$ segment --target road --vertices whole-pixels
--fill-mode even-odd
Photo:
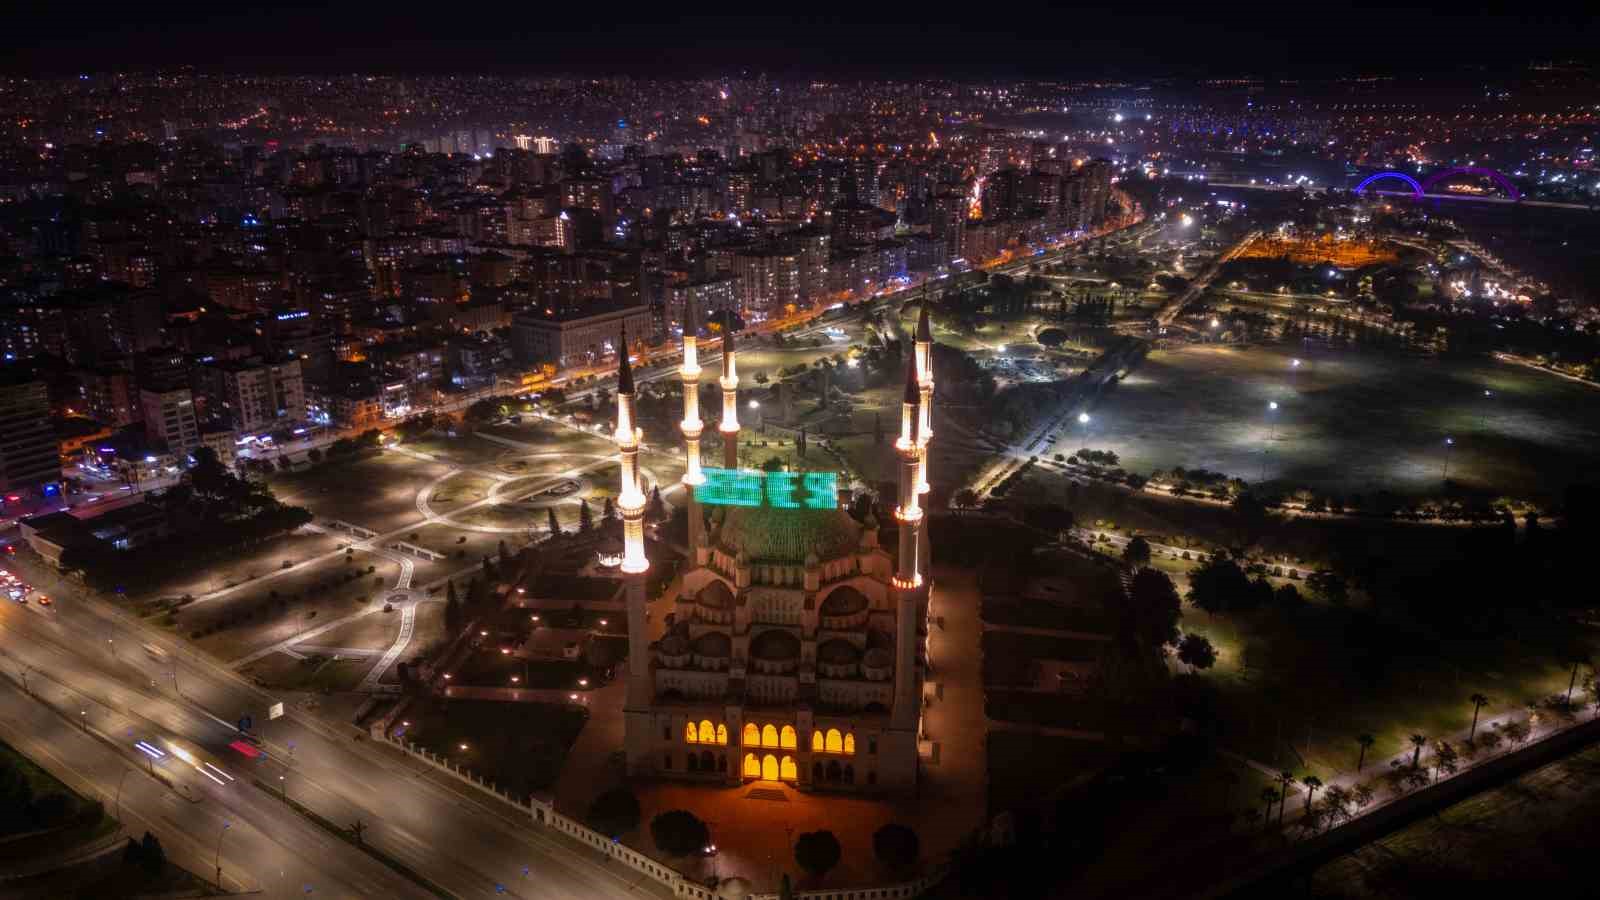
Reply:
[[[1237,256],[1247,246],[1262,234],[1258,231],[1251,231],[1210,264],[1183,292],[1163,306],[1155,317],[1162,328],[1171,325],[1181,311],[1207,288],[1220,272],[1223,266]]]
[[[53,612],[13,603],[0,604],[0,686],[26,678],[29,687],[67,707],[77,706],[87,727],[115,736],[115,748],[88,736],[67,740],[61,717],[30,703],[13,687],[0,687],[0,721],[45,739],[21,749],[44,752],[81,773],[95,791],[114,796],[120,767],[146,765],[134,742],[142,739],[170,754],[160,763],[179,790],[197,798],[193,804],[143,776],[128,776],[124,789],[125,814],[147,815],[180,845],[211,846],[223,820],[240,822],[223,841],[228,886],[255,885],[271,895],[300,893],[306,883],[339,896],[422,897],[420,890],[300,817],[250,782],[252,778],[287,789],[289,796],[342,827],[359,820],[366,826],[365,840],[459,897],[497,896],[555,898],[670,896],[659,884],[543,832],[510,807],[476,793],[389,747],[359,739],[354,727],[338,727],[293,710],[278,720],[265,722],[272,696],[166,637],[149,632],[119,611],[59,591]],[[265,739],[263,760],[251,761],[228,746],[237,737],[233,724],[243,714],[252,715]],[[212,776],[172,759],[171,745],[183,747],[201,764],[208,762],[237,780],[218,785]],[[141,648],[151,641],[165,649],[167,662],[159,663]],[[201,865],[198,875],[215,874]]]

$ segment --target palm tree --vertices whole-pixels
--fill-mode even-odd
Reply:
[[[1589,662],[1589,658],[1584,654],[1580,652],[1574,654],[1569,658],[1572,666],[1571,675],[1569,681],[1569,687],[1565,696],[1565,703],[1570,706],[1572,693],[1576,684],[1576,680],[1579,668]]]
[[[1485,695],[1478,693],[1473,693],[1468,700],[1474,704],[1474,711],[1473,718],[1468,740],[1469,744],[1474,739],[1476,727],[1478,721],[1480,709],[1490,701]]]
[[[1271,787],[1265,787],[1261,791],[1259,795],[1265,806],[1265,811],[1264,824],[1271,824],[1271,810],[1273,806],[1279,799],[1281,795],[1279,791]]]
[[[1289,787],[1295,780],[1293,773],[1287,770],[1282,770],[1277,777],[1282,786],[1279,807],[1279,812],[1278,823],[1281,827],[1284,815],[1284,808],[1286,804],[1286,799],[1289,793]]]
[[[1414,746],[1414,757],[1411,765],[1414,769],[1420,764],[1420,754],[1427,743],[1427,738],[1420,734],[1414,734],[1408,739]]]
[[[1375,744],[1375,738],[1369,734],[1360,734],[1356,739],[1360,747],[1360,753],[1358,757],[1358,773],[1363,769],[1365,753]]]
[[[1317,790],[1319,790],[1323,785],[1319,778],[1314,775],[1307,775],[1301,782],[1307,789],[1306,807],[1305,811],[1308,816],[1311,811],[1312,801]]]

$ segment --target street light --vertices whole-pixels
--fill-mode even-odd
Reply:
[[[1450,452],[1454,444],[1453,438],[1447,436],[1444,441],[1445,445],[1442,474],[1442,480],[1448,481],[1448,470],[1450,458]]]

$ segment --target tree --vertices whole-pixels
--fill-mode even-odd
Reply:
[[[317,448],[311,448],[307,453],[307,457],[310,462],[314,464],[322,462],[323,456],[323,451]]]
[[[876,830],[873,837],[874,854],[880,862],[892,869],[906,869],[914,865],[920,854],[920,840],[915,830],[907,826],[896,823],[888,823]]]
[[[1213,616],[1223,613],[1237,604],[1239,600],[1250,588],[1249,580],[1236,561],[1224,553],[1213,553],[1196,569],[1190,574],[1190,588],[1188,599],[1191,604]]]
[[[1125,546],[1122,555],[1123,563],[1131,567],[1140,567],[1149,565],[1151,557],[1151,549],[1147,540],[1141,536],[1134,536]]]
[[[794,849],[794,855],[797,863],[814,877],[820,878],[837,865],[843,853],[839,841],[831,831],[821,830],[801,834],[797,840]]]
[[[593,514],[586,498],[580,501],[578,529],[580,533],[585,533],[591,530],[593,526]]]
[[[1135,574],[1129,585],[1127,602],[1118,606],[1119,629],[1151,648],[1158,648],[1168,644],[1176,644],[1181,639],[1177,624],[1181,618],[1181,602],[1169,575],[1158,570],[1143,567]]]
[[[20,820],[31,807],[33,800],[32,784],[22,772],[9,765],[0,766],[0,821],[14,820]],[[23,824],[19,821],[17,825]]]
[[[701,852],[710,840],[709,830],[703,821],[687,810],[677,809],[661,813],[654,817],[650,825],[652,839],[660,850],[673,856],[687,856]]]
[[[1308,816],[1311,811],[1312,802],[1315,794],[1323,785],[1320,779],[1314,775],[1307,775],[1301,781],[1307,790],[1307,794],[1305,811]]]
[[[1216,662],[1217,654],[1215,649],[1207,638],[1197,633],[1185,634],[1178,646],[1177,655],[1179,660],[1187,665],[1193,670],[1203,670],[1211,668]]]
[[[1306,582],[1308,588],[1333,605],[1343,606],[1348,600],[1348,587],[1344,578],[1333,571],[1327,570],[1320,570],[1308,576]]]
[[[554,536],[560,534],[561,530],[559,525],[554,507],[547,508],[548,518],[548,525],[549,535]]]
[[[1458,769],[1459,755],[1454,746],[1445,741],[1438,741],[1434,748],[1434,766],[1435,780],[1440,775],[1454,775]]]
[[[447,633],[452,637],[458,634],[465,623],[461,606],[458,597],[454,582],[452,581],[447,583],[446,602],[444,616]]]
[[[774,473],[783,471],[784,465],[783,460],[777,456],[772,456],[761,463],[760,468],[764,471],[770,473]]]
[[[1327,819],[1330,826],[1337,824],[1338,820],[1350,818],[1353,799],[1351,791],[1339,785],[1328,786],[1324,793],[1323,805],[1328,814]]]
[[[1361,771],[1364,765],[1364,758],[1367,752],[1375,743],[1375,737],[1369,734],[1361,734],[1356,738],[1357,742],[1360,746],[1360,752],[1358,756],[1358,772]]]
[[[1265,822],[1270,823],[1274,804],[1278,802],[1281,796],[1279,791],[1270,787],[1265,787],[1261,791],[1259,796],[1265,807]]]
[[[637,827],[641,818],[641,809],[638,799],[630,789],[623,785],[603,792],[591,803],[586,820],[590,826],[609,836],[616,837]]]
[[[1408,740],[1414,745],[1414,755],[1411,765],[1414,769],[1420,764],[1420,754],[1427,744],[1427,740],[1426,736],[1419,734],[1412,734]]]
[[[646,521],[657,522],[666,518],[666,508],[660,490],[659,484],[652,486],[644,514]]]
[[[1474,704],[1474,711],[1471,726],[1469,732],[1468,743],[1472,742],[1474,738],[1481,708],[1489,702],[1489,698],[1480,693],[1473,693],[1468,700]]]
[[[609,522],[616,518],[618,514],[613,498],[607,496],[604,500],[602,512],[602,520]]]
[[[978,495],[972,488],[962,488],[956,492],[953,498],[955,507],[966,509],[973,508],[978,505]]]
[[[507,562],[512,558],[507,544],[504,539],[499,539],[497,549],[497,554],[501,562]]]
[[[140,842],[137,860],[138,865],[148,873],[153,876],[160,873],[164,867],[166,862],[165,853],[158,838],[150,832],[146,831]]]

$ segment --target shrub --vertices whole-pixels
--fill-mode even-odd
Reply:
[[[895,869],[905,869],[914,864],[920,855],[920,841],[916,832],[910,827],[896,823],[889,823],[879,828],[873,835],[873,847],[876,857],[885,865]]]
[[[700,852],[710,842],[709,830],[703,821],[687,810],[677,809],[658,814],[652,821],[650,827],[652,837],[658,849],[673,856],[686,856]]]
[[[594,799],[588,810],[587,821],[590,826],[609,836],[618,836],[637,827],[640,821],[641,811],[638,799],[631,790],[625,787],[617,787],[603,793]]]
[[[821,830],[801,834],[797,840],[794,849],[795,861],[809,873],[816,877],[820,877],[837,865],[842,855],[841,847],[837,838],[831,831]]]

